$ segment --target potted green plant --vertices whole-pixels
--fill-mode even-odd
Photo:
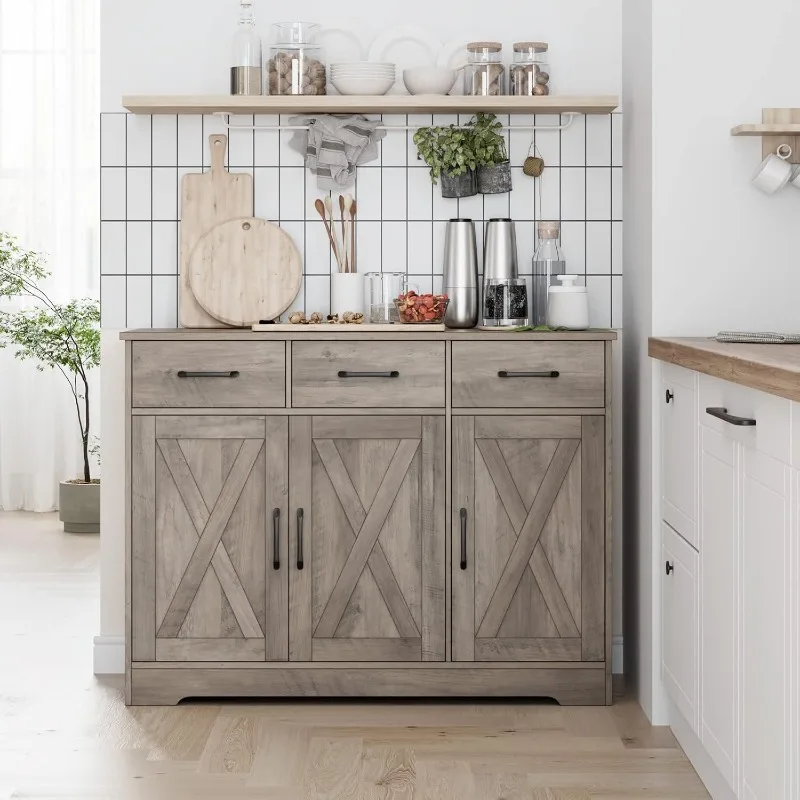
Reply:
[[[494,114],[479,113],[469,122],[473,135],[473,144],[477,168],[478,191],[483,194],[498,194],[512,191],[512,175],[505,138],[502,132],[502,126]]]
[[[421,128],[414,134],[414,142],[418,150],[418,159],[423,160],[430,168],[430,175],[434,186],[441,179],[442,196],[446,198],[468,197],[477,194],[476,161],[473,142],[473,132],[471,128],[461,128],[451,125],[446,127],[429,127]]]
[[[100,513],[100,481],[91,477],[90,456],[96,452],[91,433],[89,372],[100,364],[100,305],[95,299],[76,299],[63,304],[54,302],[40,285],[50,274],[41,255],[21,247],[15,237],[0,231],[0,298],[26,298],[35,302],[30,306],[17,311],[0,311],[0,349],[10,346],[15,348],[15,356],[22,360],[35,360],[40,371],[55,369],[64,377],[74,400],[83,457],[83,477],[60,482],[59,496],[60,516],[66,532],[99,533]]]

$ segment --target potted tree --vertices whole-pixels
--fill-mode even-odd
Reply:
[[[477,168],[478,191],[483,194],[497,194],[512,191],[512,175],[505,138],[502,133],[502,126],[494,114],[479,113],[469,122],[473,135],[473,144]]]
[[[430,168],[430,175],[434,186],[441,179],[442,196],[446,198],[468,197],[477,194],[476,162],[473,140],[473,132],[471,128],[459,128],[454,125],[446,127],[431,127],[421,128],[414,134],[414,142],[418,150],[418,159],[423,160]]]
[[[91,477],[90,456],[95,449],[92,444],[89,387],[89,372],[100,363],[100,304],[94,299],[79,299],[60,304],[53,301],[40,284],[50,275],[40,254],[23,249],[14,237],[0,231],[0,299],[20,297],[34,300],[34,306],[17,311],[0,311],[0,348],[14,346],[16,358],[36,360],[38,370],[51,369],[59,371],[68,385],[74,401],[83,457],[83,477],[61,482],[59,494],[60,516],[66,532],[99,533],[100,511],[100,481]]]

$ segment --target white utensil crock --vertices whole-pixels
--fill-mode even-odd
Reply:
[[[792,148],[785,144],[779,147],[776,154],[770,154],[762,163],[756,172],[752,180],[753,184],[766,194],[774,194],[783,188],[793,176],[793,167],[788,160],[792,154]]]
[[[365,304],[364,291],[364,275],[356,273],[338,273],[332,273],[331,290],[331,313],[341,315],[347,312],[364,313]]]

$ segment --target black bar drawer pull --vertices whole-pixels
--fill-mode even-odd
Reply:
[[[275,571],[280,570],[280,520],[281,512],[279,508],[275,508],[273,511],[273,567]]]
[[[665,564],[665,571],[667,576],[668,576],[674,571],[674,567],[668,560]]]
[[[236,378],[240,375],[239,371],[190,371],[182,370],[177,372],[178,378]]]
[[[345,371],[338,371],[338,378],[399,378],[400,374],[399,371],[387,371],[383,372],[379,371],[365,371],[361,372]]]
[[[460,562],[460,570],[467,570],[467,510],[463,507],[460,511],[460,545],[461,549]]]
[[[553,379],[561,377],[559,371],[538,371],[540,372],[510,371],[503,370],[498,372],[498,377],[502,379],[519,378],[540,378]]]
[[[740,417],[729,414],[726,408],[712,408],[705,409],[707,414],[729,424],[739,427],[754,427],[758,424],[755,419]]]
[[[303,539],[304,510],[301,508],[297,510],[297,570],[304,570]]]

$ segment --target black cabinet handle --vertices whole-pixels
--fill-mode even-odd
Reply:
[[[729,424],[739,427],[754,427],[758,424],[755,419],[740,417],[729,414],[726,408],[707,408],[706,413],[711,416]]]
[[[665,565],[666,576],[667,575],[668,576],[674,571],[674,567],[668,560]]]
[[[503,379],[516,378],[540,378],[553,379],[561,377],[559,371],[538,371],[540,372],[510,371],[502,370],[497,373],[499,378]]]
[[[674,398],[674,394],[671,390],[666,390],[665,399],[666,403],[669,404]]]
[[[240,375],[239,371],[191,371],[181,370],[176,373],[179,378],[236,378]]]
[[[297,570],[304,570],[303,539],[304,510],[301,508],[297,510]]]
[[[460,511],[460,545],[461,549],[460,564],[461,570],[467,570],[467,510],[463,507]]]
[[[275,508],[273,511],[273,566],[274,570],[279,570],[281,565],[280,562],[280,520],[281,512],[279,508]]]
[[[383,372],[377,371],[366,371],[360,372],[344,371],[338,371],[338,378],[399,378],[400,374],[399,371],[387,371]]]

